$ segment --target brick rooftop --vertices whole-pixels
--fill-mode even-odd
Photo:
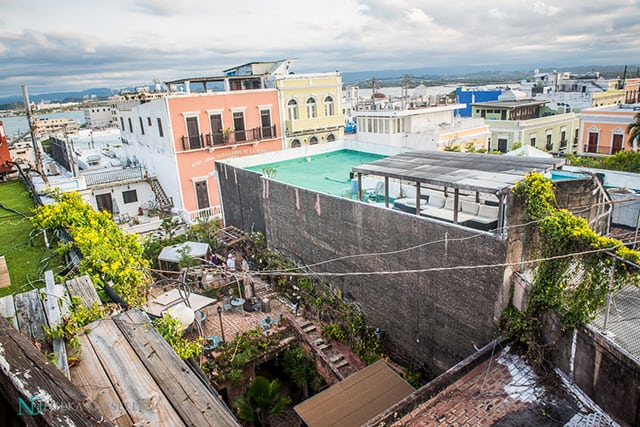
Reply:
[[[563,405],[561,401],[567,398],[552,397],[537,381],[537,377],[530,367],[520,357],[509,352],[508,347],[483,363],[393,424],[393,426],[484,426],[555,425],[612,426],[617,425],[605,415],[595,413],[585,405],[572,401]],[[558,415],[549,413],[554,405],[563,407],[562,420],[558,419]],[[581,412],[575,409],[582,408]]]

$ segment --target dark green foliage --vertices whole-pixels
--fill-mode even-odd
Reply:
[[[238,417],[249,422],[256,423],[260,426],[264,426],[268,425],[268,419],[270,415],[275,415],[280,414],[291,401],[289,397],[281,397],[279,390],[279,383],[277,379],[270,382],[265,377],[257,376],[253,382],[249,387],[245,395],[238,398],[233,402],[233,406],[238,410]]]

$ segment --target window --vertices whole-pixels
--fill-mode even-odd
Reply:
[[[222,116],[220,113],[210,114],[210,124],[212,137],[212,141],[213,145],[221,145],[225,143],[225,137],[223,130]],[[226,138],[228,138],[228,135],[226,135]]]
[[[327,116],[333,116],[334,114],[334,104],[333,99],[331,96],[327,96],[324,98],[325,114]]]
[[[132,122],[131,118],[128,118],[128,122],[129,128],[130,133],[133,133],[133,129]]]
[[[195,190],[197,202],[197,206],[198,210],[204,209],[209,207],[209,201],[208,188],[207,181],[199,181],[195,182]]]
[[[150,117],[147,117],[147,123],[150,128],[152,125],[152,121]]]
[[[246,141],[246,136],[244,118],[244,114],[241,110],[240,112],[233,112],[233,120],[235,140],[238,141]]]
[[[618,152],[623,150],[623,139],[624,135],[622,134],[617,133],[612,135],[612,143],[611,154],[615,154]]]
[[[202,148],[198,121],[197,117],[186,117],[186,124],[188,144],[184,144],[183,140],[183,149],[195,149]]]
[[[95,196],[96,202],[97,207],[98,211],[108,211],[111,215],[113,212],[113,201],[111,195],[111,193],[108,193],[104,194],[99,194]]]
[[[507,152],[507,148],[508,140],[505,138],[498,138],[498,150],[503,153],[505,153]]]
[[[297,120],[298,118],[298,106],[297,102],[293,99],[292,99],[288,101],[287,106],[289,118],[290,121]]]
[[[291,143],[291,148],[299,148],[301,145],[300,140],[296,139],[294,139]]]
[[[122,194],[123,199],[125,204],[137,202],[138,200],[137,193],[135,189],[133,190],[123,191]]]
[[[327,141],[330,142],[335,141],[335,137],[334,134],[329,134],[327,137]]]
[[[588,134],[588,138],[587,143],[586,152],[591,153],[595,153],[597,152],[597,148],[599,136],[599,132],[589,132]]]
[[[553,148],[552,139],[552,135],[550,131],[547,131],[546,139],[546,143],[545,147],[547,151],[551,151]]]
[[[530,145],[533,147],[535,147],[536,143],[536,136],[531,136],[530,139]]]
[[[308,98],[306,102],[307,110],[307,114],[309,118],[313,118],[317,117],[317,109],[316,102],[314,98]]]
[[[125,129],[125,126],[124,121],[122,117],[120,117],[120,122],[122,131],[126,130]]]
[[[158,126],[159,136],[162,137],[164,136],[163,131],[162,123],[160,118],[157,118],[157,122]]]
[[[142,135],[146,134],[145,133],[144,128],[143,121],[142,117],[139,117],[139,122],[141,130]]]
[[[271,118],[271,111],[268,109],[260,110],[261,124],[261,131],[260,133],[262,138],[271,138],[274,136],[272,131]]]
[[[316,136],[312,136],[309,141],[309,142],[310,145],[314,145],[318,144],[318,138]]]
[[[562,127],[561,130],[560,146],[562,147],[566,147],[567,143],[566,134],[566,127]]]

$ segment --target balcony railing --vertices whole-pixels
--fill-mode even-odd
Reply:
[[[181,211],[181,216],[185,223],[191,225],[200,222],[205,222],[214,219],[222,218],[222,211],[220,205],[218,205],[194,211]]]
[[[139,179],[140,180],[144,178],[144,170],[139,167],[137,168],[129,168],[112,170],[88,174],[84,174],[85,182],[88,187],[122,181]]]
[[[624,151],[625,147],[619,147],[621,146],[613,147],[610,145],[596,145],[598,146],[586,144],[584,146],[584,153],[600,154],[607,155],[611,154],[615,154],[620,151]]]
[[[194,135],[182,136],[181,140],[182,142],[182,147],[184,151],[204,148],[203,135],[199,134],[200,135]]]
[[[272,139],[277,137],[275,125],[268,127],[257,127],[252,129],[235,131],[227,133],[222,132],[210,133],[205,135],[205,142],[207,147],[215,147],[229,145],[235,145],[241,143],[259,141],[265,139]],[[183,143],[183,149],[185,146],[184,141]],[[189,148],[185,148],[187,151]]]

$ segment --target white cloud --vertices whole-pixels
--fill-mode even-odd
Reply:
[[[560,10],[560,8],[553,6],[548,5],[541,1],[536,1],[532,6],[532,10],[536,13],[542,15],[549,16],[553,16],[557,14]]]
[[[223,3],[207,0],[111,0],[104,2],[88,2],[84,0],[62,0],[58,2],[35,0],[4,0],[0,32],[0,96],[19,93],[19,81],[29,79],[59,86],[51,89],[66,89],[93,81],[116,88],[148,82],[155,74],[166,80],[194,75],[215,74],[230,66],[250,61],[298,58],[295,72],[376,70],[476,64],[535,64],[540,67],[587,64],[624,64],[640,58],[640,46],[638,42],[640,5],[634,0],[609,0],[605,2],[526,0],[448,1],[440,0],[327,0],[312,4],[298,0],[245,0],[241,2]]]

